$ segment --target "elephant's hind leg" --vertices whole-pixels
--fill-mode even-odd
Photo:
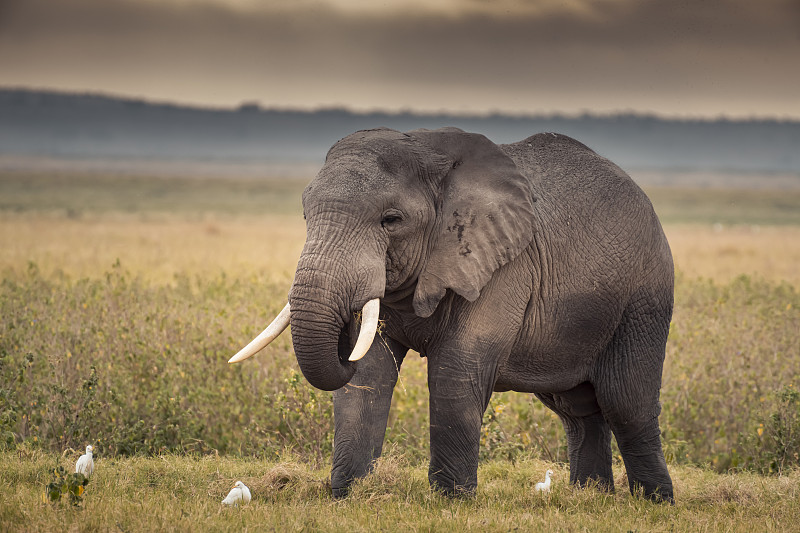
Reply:
[[[554,394],[537,394],[540,400],[559,415],[567,435],[570,470],[570,482],[583,487],[593,483],[603,490],[614,491],[611,448],[611,430],[600,411],[592,385],[586,382],[564,393]]]
[[[630,491],[633,495],[642,490],[645,497],[658,502],[674,502],[673,487],[667,468],[662,449],[658,419],[655,417],[644,422],[632,424],[614,424],[614,432],[627,472]]]
[[[672,305],[671,297],[656,298],[648,294],[641,294],[627,309],[620,324],[599,363],[594,381],[599,405],[616,438],[626,469],[632,494],[642,489],[645,496],[655,501],[673,502],[673,487],[662,450],[658,417],[661,411],[659,400],[662,370]]]

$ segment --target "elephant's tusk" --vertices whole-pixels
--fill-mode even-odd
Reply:
[[[356,361],[362,358],[370,348],[377,330],[380,310],[380,300],[376,298],[367,302],[362,309],[361,326],[357,342],[348,361]]]
[[[288,327],[290,320],[290,304],[287,303],[283,309],[268,327],[235,355],[229,359],[228,363],[238,363],[252,356],[264,348],[269,344]]]

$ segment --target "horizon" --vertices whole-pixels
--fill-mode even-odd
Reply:
[[[800,71],[796,65],[800,52],[800,5],[794,0],[713,0],[678,7],[664,0],[497,0],[490,3],[473,0],[410,0],[382,3],[354,0],[118,0],[112,3],[101,0],[8,0],[0,5],[0,85],[70,92],[94,92],[208,108],[234,108],[245,102],[256,102],[263,108],[303,109],[345,108],[355,112],[442,113],[461,115],[640,114],[683,119],[755,119],[800,120]]]
[[[245,100],[235,105],[207,105],[164,99],[153,99],[141,96],[120,94],[95,90],[64,90],[38,87],[10,86],[0,85],[0,92],[23,92],[64,96],[98,98],[126,102],[142,103],[146,105],[214,112],[249,112],[312,113],[342,112],[360,116],[375,115],[400,116],[405,115],[425,117],[438,116],[447,116],[455,118],[490,118],[495,117],[517,119],[565,119],[570,120],[587,119],[606,119],[630,117],[640,119],[653,119],[669,122],[755,122],[800,123],[800,118],[787,118],[772,116],[749,116],[737,117],[721,115],[716,116],[664,115],[649,111],[641,111],[628,109],[615,111],[598,111],[586,110],[575,112],[550,111],[546,112],[522,112],[516,113],[501,111],[471,112],[446,110],[388,109],[373,108],[369,109],[360,109],[339,105],[310,107],[266,106],[254,100]]]
[[[6,165],[24,164],[14,157],[22,154],[76,158],[120,159],[124,167],[127,160],[147,159],[181,161],[215,160],[246,167],[254,162],[277,164],[318,161],[335,141],[356,131],[383,126],[399,131],[450,126],[481,133],[496,143],[512,143],[538,132],[558,132],[572,137],[627,168],[722,169],[735,171],[800,172],[800,162],[796,148],[800,139],[800,121],[767,119],[695,118],[658,117],[652,114],[602,114],[591,112],[573,116],[558,113],[538,114],[469,114],[427,113],[410,110],[395,113],[377,110],[370,114],[340,107],[311,110],[261,107],[250,101],[235,107],[200,107],[173,102],[121,97],[99,92],[30,91],[24,88],[0,89],[0,154],[10,155]]]

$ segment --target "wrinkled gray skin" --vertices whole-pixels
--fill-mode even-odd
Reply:
[[[448,128],[402,133],[386,129],[356,132],[331,147],[324,165],[302,196],[308,236],[290,293],[292,338],[300,368],[311,385],[334,393],[335,447],[331,482],[336,496],[345,495],[352,480],[366,475],[381,452],[392,394],[405,353],[411,348],[427,358],[430,399],[430,484],[451,496],[476,489],[481,420],[493,391],[532,392],[561,418],[568,438],[571,483],[584,485],[591,480],[613,491],[611,434],[617,438],[632,492],[639,486],[651,499],[673,501],[673,487],[662,453],[658,420],[662,368],[673,303],[673,268],[670,249],[648,198],[620,168],[568,136],[541,133],[514,144],[496,145],[482,136]],[[346,361],[357,334],[354,313],[372,298],[380,298],[383,329],[364,358],[356,364]]]

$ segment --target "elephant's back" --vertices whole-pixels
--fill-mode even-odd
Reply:
[[[571,137],[554,133],[539,133],[516,143],[501,146],[502,150],[514,161],[520,171],[529,179],[536,202],[539,230],[571,233],[583,230],[597,235],[608,232],[616,233],[634,229],[634,234],[646,229],[654,231],[647,240],[659,239],[661,228],[650,200],[629,175],[618,166]]]
[[[565,135],[545,133],[534,135],[517,143],[502,146],[503,150],[514,160],[521,172],[529,178],[536,201],[534,205],[537,230],[541,236],[538,253],[550,258],[552,282],[561,285],[560,289],[575,293],[593,293],[598,286],[614,287],[622,301],[626,300],[625,290],[634,291],[641,284],[661,284],[665,293],[672,293],[673,264],[669,246],[652,204],[640,187],[619,167],[581,143]]]
[[[530,179],[536,191],[543,195],[554,197],[577,194],[577,199],[585,195],[592,195],[620,187],[631,186],[638,189],[632,179],[618,166],[580,142],[568,136],[555,133],[539,133],[513,144],[502,145],[501,149],[513,160],[522,173]]]
[[[537,254],[548,257],[552,264],[551,277],[569,280],[560,283],[556,278],[554,283],[571,286],[566,289],[570,292],[593,292],[597,285],[635,290],[637,284],[663,284],[664,293],[672,294],[673,264],[669,245],[651,202],[639,186],[619,167],[581,143],[565,135],[545,133],[533,135],[522,141],[501,147],[529,180],[535,198],[535,226],[540,236]]]

